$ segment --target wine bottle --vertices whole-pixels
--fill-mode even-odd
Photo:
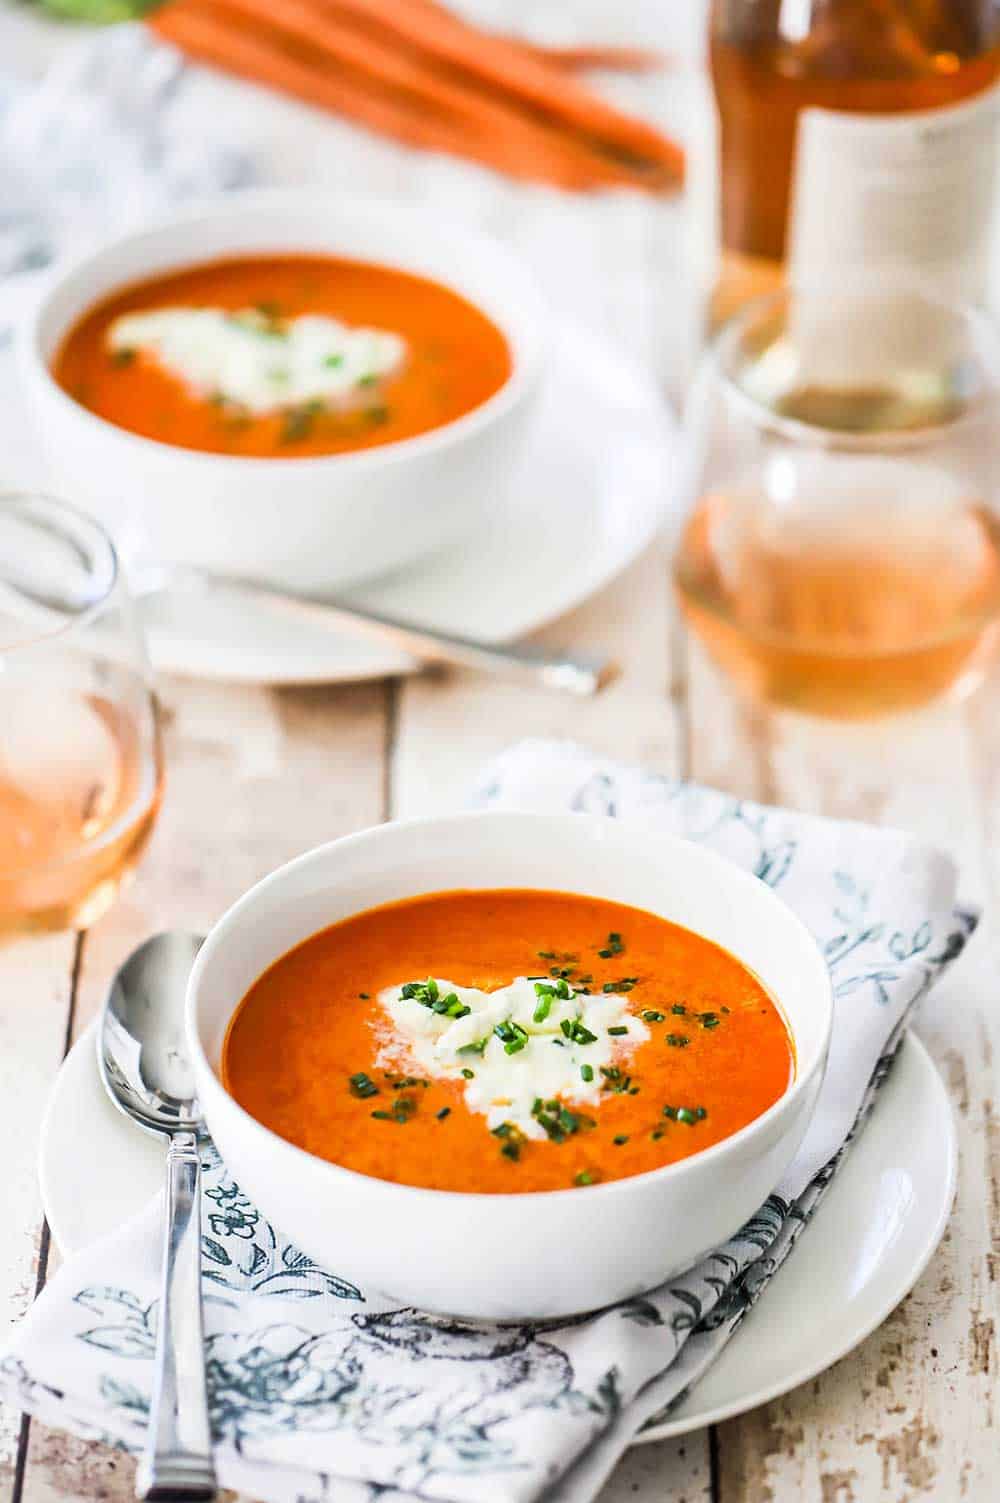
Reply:
[[[982,302],[987,290],[997,167],[997,81],[1000,76],[1000,0],[713,0],[710,23],[710,61],[720,124],[722,261],[712,317],[718,323],[749,297],[777,286],[784,279],[837,286],[853,275],[884,278],[887,286],[901,275],[916,276],[948,296]]]

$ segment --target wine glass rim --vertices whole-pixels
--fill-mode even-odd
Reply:
[[[79,549],[79,539],[66,523],[71,522],[78,533],[85,533],[95,555],[92,576],[96,582],[96,592],[76,613],[60,605],[63,619],[8,643],[0,643],[0,660],[38,645],[85,629],[97,619],[114,597],[123,578],[118,554],[112,539],[98,520],[76,504],[45,492],[22,488],[0,491],[0,513],[16,512],[20,508],[31,523],[47,525],[50,532]]]
[[[990,392],[1000,392],[1000,332],[983,309],[959,298],[950,297],[909,278],[891,289],[863,283],[839,288],[809,284],[784,286],[751,299],[723,323],[708,343],[705,356],[722,390],[757,426],[803,446],[854,451],[883,451],[890,448],[916,448],[950,438],[965,429],[978,426],[991,415],[984,397]],[[989,347],[990,357],[984,364],[991,381],[977,401],[950,419],[910,428],[883,428],[861,432],[837,428],[782,414],[750,392],[727,362],[754,321],[795,301],[853,304],[884,302],[890,297],[906,297],[926,307],[935,307],[953,316],[973,330],[977,345]]]

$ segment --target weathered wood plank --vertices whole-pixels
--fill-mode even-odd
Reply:
[[[800,1497],[847,1503],[878,1497],[898,1503],[917,1497],[986,1499],[995,1495],[991,1444],[999,1416],[993,1336],[997,1314],[995,1229],[984,1188],[997,1173],[989,1159],[994,1083],[996,933],[991,915],[959,968],[927,1002],[918,1026],[951,1088],[960,1134],[960,1183],[957,1204],[946,1239],[912,1294],[878,1332],[832,1370],[788,1396],[718,1428],[719,1503],[779,1503]],[[692,772],[746,795],[775,799],[804,809],[900,826],[952,851],[962,867],[964,896],[982,899],[989,890],[983,836],[995,786],[990,749],[1000,718],[995,695],[984,695],[967,715],[951,707],[868,726],[838,726],[741,707],[695,648],[690,654]]]
[[[20,1319],[32,1302],[37,1285],[41,1218],[36,1166],[36,1149],[48,1086],[62,1058],[69,1014],[75,941],[71,934],[21,939],[0,943],[0,1106],[3,1128],[3,1182],[0,1221],[0,1311],[9,1323]],[[20,1427],[20,1415],[0,1405],[0,1499],[8,1494],[13,1483]]]

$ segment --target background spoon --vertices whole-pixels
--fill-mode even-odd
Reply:
[[[197,1137],[200,1115],[183,1038],[183,1007],[188,976],[203,939],[199,936],[179,931],[158,934],[139,947],[118,971],[107,997],[98,1034],[98,1061],[102,1080],[115,1106],[145,1130],[168,1137],[163,1275],[151,1407],[146,1447],[135,1476],[137,1497],[173,1503],[214,1498],[217,1488],[212,1458],[204,1361],[201,1297],[200,1163]]]
[[[319,599],[287,593],[255,580],[225,576],[187,565],[141,564],[129,572],[131,591],[138,599],[166,593],[229,594],[249,598],[287,616],[400,648],[423,662],[450,664],[582,697],[596,694],[617,676],[617,667],[603,655],[548,650],[531,644],[493,644],[438,631],[339,600]]]

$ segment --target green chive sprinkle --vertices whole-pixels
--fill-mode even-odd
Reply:
[[[549,1015],[554,997],[554,988],[546,987],[536,982],[535,989],[538,1001],[533,1014],[533,1021],[537,1023],[543,1023]]]
[[[585,1062],[580,1069],[581,1076],[584,1082],[589,1083],[593,1081],[594,1077],[594,1071],[592,1066]]]
[[[473,1079],[475,1074],[473,1070],[467,1067],[464,1067],[461,1072],[462,1076],[467,1079]]]
[[[502,1043],[506,1054],[512,1055],[524,1049],[529,1041],[529,1035],[523,1027],[512,1020],[508,1019],[496,1025],[493,1031]]]
[[[594,1171],[589,1169],[585,1169],[578,1172],[574,1178],[574,1184],[578,1186],[587,1186],[595,1184],[598,1180],[600,1176]]]
[[[573,1043],[580,1045],[587,1045],[597,1041],[597,1036],[593,1033],[578,1018],[573,1020],[563,1019],[560,1024],[561,1031],[566,1039]]]
[[[442,1121],[450,1114],[452,1108],[445,1106],[436,1113],[437,1120]]]
[[[666,1035],[666,1041],[668,1045],[675,1047],[686,1047],[690,1042],[689,1036],[672,1033]]]
[[[663,1022],[665,1015],[661,1012],[650,1009],[646,1009],[641,1012],[641,1016],[644,1021],[651,1023]]]
[[[629,1140],[628,1135],[618,1135],[613,1138],[613,1142],[615,1146],[624,1146]]]
[[[368,1098],[379,1093],[379,1088],[365,1072],[358,1072],[350,1076],[349,1081],[350,1090],[353,1095],[361,1099]]]
[[[677,1003],[672,1005],[671,1010],[672,1014],[682,1016],[686,1014],[686,1007],[682,1004]]]
[[[676,1116],[676,1120],[692,1126],[697,1120],[695,1113],[687,1108],[683,1107],[677,1109]]]
[[[386,1111],[378,1110],[371,1113],[372,1118],[388,1121],[392,1120],[392,1113]]]
[[[612,1027],[609,1027],[607,1031],[609,1036],[620,1036],[625,1035],[629,1032],[627,1026],[616,1026]]]

